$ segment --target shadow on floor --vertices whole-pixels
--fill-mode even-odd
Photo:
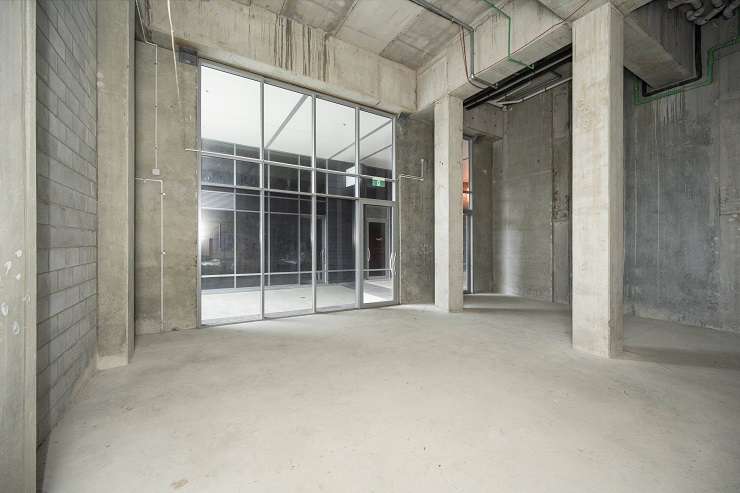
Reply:
[[[568,305],[560,305],[543,301],[506,295],[484,293],[484,294],[465,295],[464,312],[469,313],[483,314],[504,313],[508,315],[555,315],[559,316],[566,315],[570,318],[570,309]]]
[[[642,346],[625,346],[624,351],[619,359],[638,361],[651,362],[661,364],[736,370],[740,370],[740,352],[732,352],[706,351],[669,348],[641,347]]]
[[[491,307],[472,305],[465,305],[464,310],[465,313],[478,314],[491,314],[500,313],[510,315],[522,315],[526,316],[541,315],[566,316],[570,319],[570,313],[565,310],[555,308],[541,307],[526,308],[506,307],[499,306]]]

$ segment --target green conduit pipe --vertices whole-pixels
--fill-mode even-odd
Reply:
[[[635,105],[643,105],[659,99],[686,92],[712,84],[714,80],[714,71],[716,62],[725,55],[718,55],[717,52],[725,48],[740,44],[740,19],[739,17],[738,28],[738,33],[735,38],[729,40],[714,46],[709,49],[707,58],[706,71],[707,75],[705,79],[672,89],[666,90],[653,95],[644,97],[641,93],[641,80],[635,80],[633,88],[633,101]]]
[[[485,3],[492,9],[498,13],[506,18],[508,25],[508,32],[507,37],[508,41],[507,54],[507,59],[512,62],[527,68],[533,69],[533,65],[525,63],[512,57],[512,50],[511,46],[512,42],[512,22],[511,17],[498,7],[490,0],[481,0]]]

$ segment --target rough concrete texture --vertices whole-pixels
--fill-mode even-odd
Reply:
[[[197,153],[185,149],[196,149],[198,72],[196,67],[177,63],[181,100],[178,104],[172,51],[136,42],[136,168],[135,293],[135,326],[137,334],[197,327],[197,228],[198,214],[197,195],[199,186]],[[160,182],[137,179],[162,180],[164,193],[164,229],[160,227],[161,207]],[[155,77],[157,88],[157,149],[155,149]],[[164,307],[161,302],[162,285],[160,270],[164,261]],[[160,169],[160,176],[154,175],[155,155]],[[161,255],[162,230],[166,255]],[[154,65],[156,48],[158,64]]]
[[[494,142],[491,209],[493,232],[488,252],[492,260],[492,291],[566,304],[570,302],[571,280],[570,208],[571,204],[571,91],[568,83],[522,103],[512,106],[506,114],[504,139]]]
[[[364,0],[235,0],[248,5],[258,5],[305,25],[320,29],[337,38],[414,69],[418,68],[428,61],[449,39],[458,33],[458,28],[439,16],[409,1]],[[480,0],[434,0],[435,6],[450,13],[465,22],[471,23],[490,7]]]
[[[686,21],[684,10],[679,8],[668,10],[666,2],[654,1],[625,16],[624,34],[625,44],[625,66],[636,75],[656,89],[692,78],[695,74],[695,24]]]
[[[573,267],[572,334],[574,347],[597,355],[611,357],[619,353],[622,348],[624,238],[623,75],[623,15],[609,3],[578,19],[574,24],[573,68],[573,142],[572,259]]]
[[[562,169],[560,155],[562,144],[555,146],[556,134],[559,143],[566,128],[554,129],[556,124],[564,124],[563,117],[569,113],[566,106],[567,94],[560,91],[549,91],[524,102],[513,106],[506,114],[506,130],[504,139],[495,143],[496,152],[493,161],[492,206],[493,230],[493,291],[500,293],[510,294],[548,301],[553,300],[553,230],[555,226],[554,203],[562,199],[553,196],[553,173]]]
[[[627,311],[643,316],[740,332],[740,235],[738,225],[740,218],[740,147],[740,53],[736,47],[719,51],[712,84],[642,105],[635,105],[632,100],[634,78],[628,75],[625,87],[625,160],[626,185],[625,235],[626,239],[625,298]],[[706,25],[703,30],[704,50],[738,35],[737,22],[722,22]]]
[[[496,139],[500,139],[504,136],[505,126],[505,112],[496,108],[491,105],[480,105],[472,109],[465,109],[463,117],[463,125],[466,135],[475,136],[485,136]]]
[[[401,303],[430,303],[434,301],[434,146],[434,125],[420,118],[398,118],[396,125],[396,166],[399,177],[399,192],[398,196],[400,241],[399,290],[399,299]],[[415,178],[422,176],[423,165],[423,181]]]
[[[114,2],[101,2],[97,12],[99,34],[97,38],[97,74],[98,98],[97,115],[98,189],[99,193],[97,222],[99,259],[98,266],[98,369],[127,364],[134,347],[134,119],[134,0]]]
[[[544,5],[562,18],[567,19],[572,22],[594,10],[608,3],[610,3],[618,9],[622,14],[626,15],[635,10],[653,1],[654,0],[589,0],[585,2],[582,0],[538,0]],[[663,2],[654,2],[657,3],[665,3]]]
[[[403,306],[255,322],[228,329],[210,329],[141,336],[131,365],[97,373],[80,400],[53,433],[45,470],[44,491],[107,492],[155,491],[241,492],[412,492],[486,491],[650,493],[735,492],[740,488],[740,378],[740,336],[664,322],[627,318],[624,358],[607,361],[571,349],[567,306],[474,294],[461,314],[445,314],[427,307]]]
[[[493,282],[492,256],[490,247],[493,243],[492,204],[493,139],[481,136],[474,139],[472,146],[472,171],[473,243],[473,292],[482,293],[492,292]],[[490,111],[494,111],[491,106]]]
[[[37,11],[37,147],[38,249],[38,437],[41,442],[60,418],[76,389],[84,383],[94,367],[97,321],[97,251],[96,228],[97,224],[96,83],[96,1],[68,0],[59,1],[39,0]]]
[[[0,119],[1,123],[0,142],[4,154],[0,170],[0,208],[3,216],[0,222],[0,351],[0,465],[0,487],[5,491],[30,493],[35,492],[36,459],[36,303],[32,301],[36,293],[36,158],[35,139],[36,59],[35,52],[36,24],[36,2],[1,2],[0,7],[0,45],[4,48],[0,59]]]
[[[571,117],[572,99],[570,83],[553,89],[551,96],[553,125],[552,130],[552,286],[552,301],[565,304],[571,303],[571,202],[572,140]]]
[[[434,257],[435,304],[439,309],[450,312],[461,311],[463,307],[463,273],[462,268],[463,250],[462,174],[463,113],[462,100],[452,96],[447,96],[436,102],[434,108]]]
[[[494,83],[525,68],[522,64],[531,64],[572,43],[571,23],[594,9],[607,3],[607,0],[517,0],[497,4],[511,19],[511,58],[508,55],[509,20],[489,9],[475,23],[475,72],[482,79]],[[612,0],[611,4],[628,16],[629,24],[624,33],[626,45],[631,49],[625,51],[625,64],[650,82],[660,85],[678,82],[687,78],[693,69],[690,50],[693,45],[691,26],[678,11],[666,11],[665,2],[656,1],[647,6],[648,0]],[[452,36],[439,55],[419,69],[417,84],[417,111],[423,110],[447,93],[464,99],[480,90],[467,80],[459,36]]]
[[[181,43],[196,48],[201,56],[340,97],[393,112],[414,112],[416,108],[416,74],[412,69],[330,36],[326,32],[278,15],[256,5],[246,5],[230,0],[212,0],[208,1],[171,1],[175,36]],[[170,44],[170,28],[166,0],[150,0],[152,37],[164,46]]]
[[[571,43],[571,27],[559,17],[535,0],[518,0],[500,6],[511,18],[511,42],[512,58],[527,63],[532,63]],[[417,108],[420,112],[447,93],[463,99],[481,90],[468,82],[459,36],[453,36],[438,56],[418,70],[417,81]],[[508,58],[508,41],[509,25],[506,18],[490,10],[475,23],[475,71],[478,76],[492,83],[496,82],[523,69],[522,65]],[[469,43],[466,35],[467,59],[469,64]]]

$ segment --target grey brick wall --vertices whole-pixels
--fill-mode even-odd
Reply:
[[[38,441],[42,442],[59,419],[74,392],[94,368],[97,326],[96,231],[97,188],[96,147],[96,4],[94,0],[39,0],[37,12],[37,130],[38,266]]]

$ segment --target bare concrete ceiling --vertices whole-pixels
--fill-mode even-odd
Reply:
[[[237,0],[244,3],[257,5],[301,23],[321,29],[342,40],[414,69],[419,68],[436,55],[451,38],[459,33],[459,27],[407,0]],[[489,8],[483,0],[430,0],[431,3],[470,24]],[[496,5],[504,5],[509,1],[499,0]]]

